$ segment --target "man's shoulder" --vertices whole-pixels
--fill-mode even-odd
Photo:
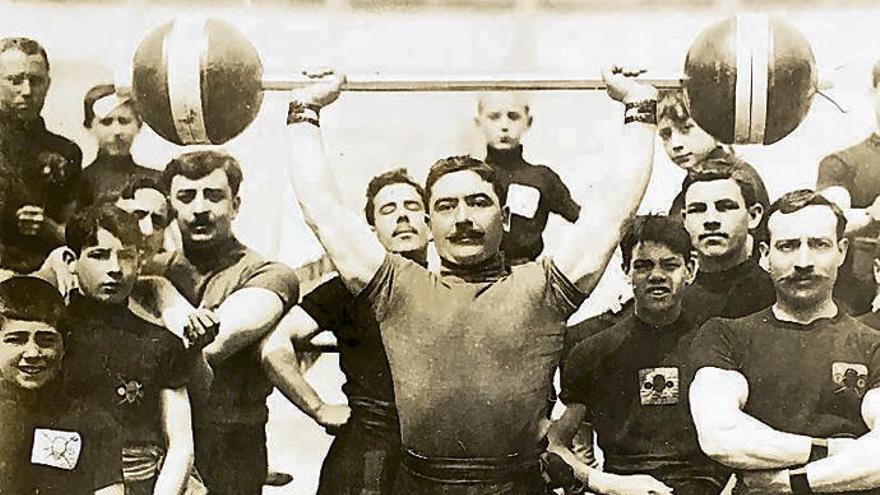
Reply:
[[[835,158],[848,166],[859,166],[864,164],[863,158],[867,155],[880,155],[880,147],[876,146],[873,142],[877,138],[870,136],[861,141],[849,146],[833,152],[824,157],[823,160]]]
[[[66,137],[43,128],[40,138],[42,147],[48,150],[57,152],[69,159],[76,159],[81,162],[82,156],[81,148],[72,140]]]

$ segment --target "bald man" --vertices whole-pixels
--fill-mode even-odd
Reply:
[[[524,160],[521,139],[531,126],[533,119],[526,96],[521,93],[508,92],[482,94],[478,101],[475,123],[482,133],[487,143],[487,153],[484,161],[494,169],[502,185],[507,191],[506,205],[510,210],[510,224],[505,234],[502,245],[507,261],[513,265],[534,261],[542,252],[544,245],[542,236],[550,213],[555,213],[572,223],[578,219],[581,207],[572,198],[569,190],[556,173],[547,166],[531,164]]]

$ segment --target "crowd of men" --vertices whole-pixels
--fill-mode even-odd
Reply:
[[[314,74],[315,83],[291,95],[286,135],[293,150],[288,172],[305,220],[325,249],[337,274],[303,296],[294,270],[255,252],[236,238],[232,226],[241,202],[242,170],[234,156],[218,150],[185,151],[157,171],[134,162],[130,148],[142,125],[131,94],[110,85],[95,86],[84,97],[84,124],[99,142],[97,159],[84,168],[78,145],[47,130],[40,115],[51,80],[48,55],[36,41],[23,38],[0,39],[0,354],[0,494],[260,494],[264,485],[284,476],[268,471],[266,446],[267,398],[274,387],[335,438],[322,466],[318,494],[520,495],[587,492],[614,495],[711,495],[733,484],[735,493],[847,493],[880,491],[880,299],[875,288],[880,282],[880,139],[877,135],[821,161],[816,190],[794,190],[771,202],[758,171],[693,123],[680,93],[661,94],[634,78],[639,72],[612,66],[603,73],[610,98],[624,105],[613,205],[588,197],[576,200],[553,169],[525,161],[521,141],[533,121],[528,102],[521,94],[503,93],[480,96],[475,121],[488,143],[485,157],[452,156],[436,161],[422,185],[401,168],[381,173],[368,182],[363,215],[344,206],[320,135],[320,110],[336,101],[344,78],[330,72]],[[336,337],[346,404],[326,404],[304,375],[296,352],[325,331]],[[634,297],[625,307],[568,327],[567,321],[592,292],[617,248]],[[636,215],[651,176],[657,133],[669,157],[688,172],[667,214]],[[546,255],[543,234],[551,212],[569,222],[568,238]],[[431,242],[441,262],[436,270],[427,267]],[[550,420],[557,398],[565,405],[561,418]],[[871,90],[880,99],[880,63]]]

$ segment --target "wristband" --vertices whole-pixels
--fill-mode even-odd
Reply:
[[[624,124],[635,122],[657,125],[657,99],[652,99],[634,102],[625,103]]]
[[[823,438],[813,438],[811,441],[811,448],[809,457],[808,462],[811,462],[828,457],[828,440]]]
[[[794,469],[789,471],[789,481],[791,489],[793,495],[810,495],[814,493],[811,488],[804,468]]]
[[[287,125],[305,122],[313,125],[320,128],[319,113],[320,108],[312,105],[307,105],[297,100],[292,100],[289,105],[287,121]]]

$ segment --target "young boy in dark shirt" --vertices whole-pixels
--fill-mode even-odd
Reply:
[[[19,495],[122,495],[121,448],[113,420],[107,413],[90,403],[70,397],[59,376],[65,351],[65,338],[57,328],[64,309],[64,301],[54,287],[47,282],[33,277],[16,277],[0,283],[0,419],[0,493]]]

